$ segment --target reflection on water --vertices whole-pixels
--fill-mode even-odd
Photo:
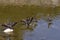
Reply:
[[[54,18],[53,23],[49,29],[47,23],[47,22],[43,20],[42,19],[38,21],[38,24],[36,28],[32,31],[25,30],[25,32],[23,36],[23,40],[60,40],[60,19],[58,18],[59,19],[55,19]]]

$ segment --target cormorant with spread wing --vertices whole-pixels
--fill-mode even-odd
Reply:
[[[25,19],[20,21],[24,23],[23,24],[27,26],[28,29],[29,27],[32,22],[36,22],[38,21],[34,21],[34,17],[28,17]]]
[[[10,22],[0,25],[5,27],[3,30],[4,33],[8,34],[12,34],[13,32],[13,28],[14,30],[13,26],[14,26],[18,23],[16,22]]]
[[[7,28],[11,28],[17,24],[17,22],[14,22],[12,23],[3,24],[1,25]]]

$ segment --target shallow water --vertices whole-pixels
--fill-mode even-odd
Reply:
[[[51,28],[48,28],[47,23],[46,21],[45,23],[45,21],[41,19],[40,21],[39,19],[38,26],[36,26],[36,28],[32,31],[25,31],[23,38],[23,40],[60,40],[60,19],[57,19],[57,18],[53,20],[53,24],[49,27]]]

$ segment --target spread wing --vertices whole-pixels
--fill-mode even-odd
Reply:
[[[0,25],[3,26],[7,28],[12,28],[9,26],[4,24]]]
[[[31,18],[30,19],[30,24],[33,20],[33,17]]]
[[[21,20],[20,23],[21,21],[24,26],[26,24],[26,20]]]
[[[10,28],[16,25],[18,23],[16,22],[8,24],[3,24],[0,26],[8,27],[6,28]]]
[[[13,27],[14,26],[18,23],[16,22],[14,22],[11,26]]]
[[[7,25],[3,24],[0,26],[9,27]]]
[[[30,24],[32,22],[38,22],[36,18],[34,17],[33,16],[30,20]]]

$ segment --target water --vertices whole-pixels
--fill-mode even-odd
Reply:
[[[23,38],[23,40],[60,40],[60,19],[55,19],[54,18],[53,23],[50,27],[49,29],[47,23],[47,22],[41,19],[40,21],[39,19],[38,26],[36,26],[36,28],[32,31],[25,31]]]

